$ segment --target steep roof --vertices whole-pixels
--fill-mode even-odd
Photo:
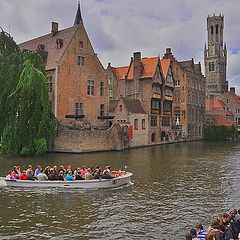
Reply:
[[[126,99],[124,98],[122,99],[125,106],[128,112],[135,113],[140,113],[144,114],[146,113],[140,100],[136,99]]]
[[[191,68],[193,63],[193,61],[192,60],[189,60],[185,61],[180,61],[179,63],[182,68]]]
[[[130,99],[122,98],[118,100],[110,100],[109,105],[109,112],[114,112],[120,100],[122,100],[125,107],[128,112],[133,113],[137,113],[146,114],[146,113],[140,100],[136,99]]]
[[[170,59],[161,59],[161,65],[164,78],[168,77],[167,76],[170,64]]]
[[[48,52],[45,69],[48,70],[55,68],[56,64],[61,58],[66,49],[74,35],[78,28],[78,25],[77,25],[58,31],[53,37],[51,33],[19,44],[19,48],[22,50],[29,50],[33,51],[38,50],[39,46],[40,45],[44,45],[44,51]],[[61,48],[57,49],[56,41],[59,39],[63,39],[63,44]]]
[[[156,71],[157,65],[159,59],[160,58],[156,57],[149,58],[146,57],[141,59],[141,63],[143,68],[141,78],[149,78],[153,77]],[[127,77],[129,80],[133,79],[133,61],[130,65],[130,68]]]

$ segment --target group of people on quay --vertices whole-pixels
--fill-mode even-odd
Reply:
[[[78,167],[73,170],[69,164],[66,168],[62,165],[58,168],[55,166],[51,167],[49,166],[42,168],[39,164],[34,171],[33,167],[30,164],[26,170],[21,170],[21,166],[14,166],[12,170],[9,170],[5,180],[37,180],[41,181],[52,180],[52,181],[56,180],[69,181],[81,180],[104,179],[111,179],[115,177],[121,176],[124,172],[120,170],[116,171],[112,171],[111,166],[108,166],[102,171],[100,167],[92,168],[86,168],[83,164],[82,168]]]
[[[221,213],[218,217],[218,218],[211,220],[210,226],[205,231],[202,224],[197,224],[194,229],[193,227],[190,231],[186,236],[186,240],[203,240],[201,239],[210,240],[235,240],[240,239],[240,209],[238,210],[234,208],[230,209],[229,213]]]

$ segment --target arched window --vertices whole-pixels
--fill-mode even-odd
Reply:
[[[211,27],[211,33],[213,36],[213,29],[214,29],[212,25]]]
[[[152,133],[151,138],[151,142],[155,142],[157,140],[155,139],[156,137],[155,138],[156,134],[154,133]]]
[[[209,64],[209,71],[212,71],[212,65],[210,61]]]
[[[215,71],[215,66],[213,61],[212,64],[212,71]]]
[[[217,24],[216,26],[216,34],[218,34],[219,30],[219,26]]]

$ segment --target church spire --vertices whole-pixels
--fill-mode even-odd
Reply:
[[[78,7],[75,19],[74,25],[76,25],[80,23],[81,22],[82,22],[81,10],[80,9],[80,0],[78,3]]]

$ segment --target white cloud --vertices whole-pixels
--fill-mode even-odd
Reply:
[[[180,0],[170,0],[166,1],[162,0],[123,0],[119,1],[115,0],[81,0],[81,6],[82,14],[85,26],[96,52],[105,66],[110,62],[114,65],[118,66],[128,64],[131,56],[134,51],[141,51],[143,56],[163,55],[167,47],[171,47],[174,54],[178,60],[186,60],[194,58],[195,62],[203,61],[203,48],[207,38],[206,25],[206,16],[220,13],[224,14],[225,18],[224,39],[227,43],[227,47],[229,51],[228,58],[228,78],[231,86],[235,86],[239,85],[240,77],[240,71],[238,65],[240,58],[240,51],[235,51],[235,54],[230,53],[232,49],[240,49],[240,33],[239,22],[240,0]],[[50,32],[50,27],[51,21],[58,21],[61,28],[69,27],[73,24],[77,7],[77,1],[69,0],[36,0],[32,1],[28,0],[12,0],[10,1],[0,0],[0,25],[8,31],[9,27],[12,35],[17,42],[21,42]]]

